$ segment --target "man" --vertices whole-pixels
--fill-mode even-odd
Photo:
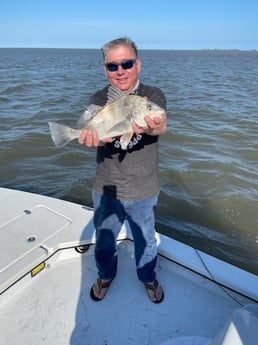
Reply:
[[[116,39],[109,42],[102,47],[105,73],[110,84],[90,97],[89,105],[103,106],[107,103],[109,91],[113,88],[125,94],[135,94],[147,98],[164,109],[164,116],[152,119],[146,114],[145,118],[146,126],[140,128],[134,122],[132,126],[135,134],[126,150],[122,150],[119,143],[119,138],[107,138],[100,142],[96,131],[84,130],[79,137],[79,143],[90,147],[97,146],[97,168],[96,177],[93,187],[94,223],[96,234],[95,258],[99,277],[92,286],[90,293],[92,299],[96,301],[102,300],[117,272],[117,254],[116,239],[123,223],[127,219],[130,225],[135,245],[135,256],[138,278],[144,285],[151,301],[158,304],[164,299],[164,292],[156,278],[155,269],[157,258],[157,244],[155,236],[155,218],[154,211],[158,200],[159,186],[157,175],[158,165],[158,136],[166,131],[166,100],[162,91],[157,88],[144,85],[138,81],[141,68],[141,61],[138,57],[137,46],[128,37]]]

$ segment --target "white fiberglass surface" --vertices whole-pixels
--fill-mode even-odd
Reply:
[[[28,278],[14,286],[0,297],[0,345],[13,345],[20,344],[33,345],[37,344],[74,345],[129,345],[133,344],[150,345],[157,345],[179,336],[194,336],[212,338],[223,328],[234,309],[242,306],[224,292],[220,287],[208,280],[162,257],[158,258],[157,277],[165,291],[165,300],[160,304],[155,304],[150,301],[142,283],[137,280],[135,269],[133,243],[129,241],[120,242],[118,252],[119,260],[118,273],[103,300],[99,302],[92,301],[89,295],[89,290],[97,275],[94,259],[94,245],[86,254],[79,254],[73,249],[62,250],[47,261],[46,268],[32,279]]]

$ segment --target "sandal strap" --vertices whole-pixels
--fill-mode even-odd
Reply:
[[[103,282],[101,278],[97,278],[97,284],[99,289],[102,290],[104,288],[108,288],[110,285],[112,281],[112,279],[106,282]]]
[[[155,279],[153,283],[145,283],[145,288],[155,292],[157,289],[159,285],[158,281],[156,280]]]

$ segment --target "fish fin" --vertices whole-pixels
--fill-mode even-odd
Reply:
[[[109,129],[106,134],[109,136],[107,137],[114,137],[119,135],[123,135],[120,133],[130,132],[132,129],[132,127],[128,119],[126,119],[118,123]]]
[[[122,91],[116,87],[112,85],[109,85],[108,89],[107,98],[107,104],[111,103],[112,102],[117,99],[123,95],[125,94]]]
[[[103,108],[103,107],[98,105],[92,104],[91,104],[87,107],[87,111],[91,113],[92,115],[92,116],[96,114],[99,110]]]
[[[114,137],[120,135],[121,135],[120,140],[121,148],[124,150],[126,150],[127,146],[131,139],[133,135],[133,129],[131,124],[127,119],[120,122],[114,126],[106,133],[107,137]]]
[[[129,131],[131,132],[127,132],[122,135],[120,139],[121,148],[124,150],[126,150],[129,143],[133,135],[133,130]]]
[[[52,140],[57,147],[62,147],[69,143],[72,140],[79,137],[81,130],[76,130],[67,126],[53,122],[48,122],[50,130]]]
[[[87,125],[87,124],[100,109],[102,109],[102,106],[99,106],[94,104],[90,104],[84,112],[80,117],[78,121],[77,122],[77,127],[81,128]]]

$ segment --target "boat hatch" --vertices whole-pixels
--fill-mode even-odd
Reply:
[[[26,210],[16,217],[0,227],[1,258],[0,267],[0,272],[2,273],[40,247],[44,252],[44,243],[51,238],[66,228],[71,222],[69,219],[44,206],[37,206],[30,210]]]

